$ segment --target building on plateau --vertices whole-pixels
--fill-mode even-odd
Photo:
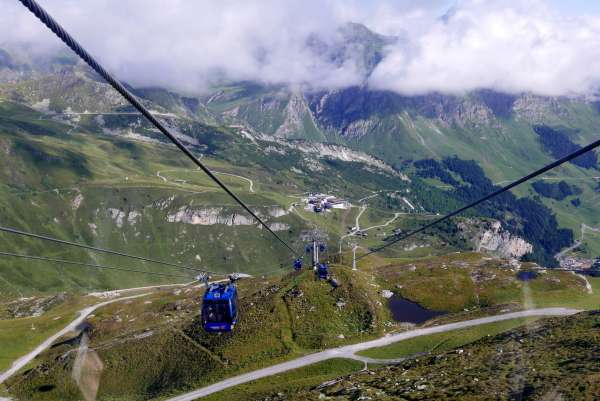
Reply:
[[[320,212],[329,209],[348,209],[350,206],[349,202],[331,195],[323,194],[310,194],[305,200],[307,205],[307,209],[311,209],[316,212]]]

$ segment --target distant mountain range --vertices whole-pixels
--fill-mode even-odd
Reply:
[[[314,150],[321,143],[356,152],[356,161],[371,157],[372,163],[412,177],[425,174],[413,163],[422,160],[474,160],[488,181],[477,190],[486,191],[494,183],[506,183],[551,161],[568,151],[597,139],[600,116],[598,104],[593,99],[538,96],[530,93],[506,94],[483,88],[474,92],[458,95],[435,93],[417,96],[407,96],[388,91],[373,90],[367,84],[330,90],[305,86],[291,87],[250,82],[224,82],[201,94],[182,94],[163,88],[131,88],[151,109],[160,114],[183,139],[204,149],[209,148],[191,134],[193,125],[228,127],[245,139]],[[54,118],[95,132],[140,134],[148,139],[157,140],[161,137],[136,116],[122,98],[79,61],[69,54],[43,58],[32,58],[26,49],[0,49],[0,97],[25,104],[43,113],[55,114]],[[591,154],[546,175],[549,182],[564,179],[573,185],[571,194],[560,199],[545,196],[528,185],[515,190],[517,197],[527,196],[556,214],[557,223],[549,223],[542,232],[527,228],[527,216],[521,216],[510,224],[516,212],[509,209],[487,214],[502,217],[520,233],[528,231],[528,241],[537,236],[549,236],[560,227],[572,230],[571,239],[576,236],[581,224],[596,226],[600,224],[597,202],[599,183],[594,179],[600,175],[596,154]],[[309,38],[308,47],[325,60],[338,64],[353,63],[366,79],[381,60],[387,45],[401,39],[379,35],[358,24],[349,24],[340,29],[336,39],[327,41],[317,36]],[[424,187],[437,192],[433,199],[450,198],[454,200],[429,205],[428,211],[441,212],[465,199],[448,189],[475,185],[450,167],[448,173],[454,180],[447,182],[438,174],[423,176]],[[600,239],[590,239],[584,252],[590,255],[600,253]],[[539,243],[547,252],[555,252],[566,237],[551,245]]]

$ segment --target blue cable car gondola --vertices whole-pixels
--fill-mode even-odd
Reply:
[[[317,271],[316,271],[318,279],[323,279],[327,280],[329,278],[329,274],[328,265],[325,263],[320,263],[317,268]]]
[[[293,266],[296,271],[298,271],[302,269],[302,260],[301,258],[297,258],[294,262],[294,264]]]
[[[228,332],[232,331],[237,322],[237,288],[235,284],[235,277],[230,277],[230,283],[215,283],[208,285],[203,298],[201,316],[203,326],[206,331],[213,333]]]

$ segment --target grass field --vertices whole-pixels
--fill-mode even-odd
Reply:
[[[459,350],[436,353],[413,358],[393,366],[369,366],[368,370],[343,377],[335,382],[317,389],[308,387],[295,393],[294,400],[301,401],[332,398],[337,399],[367,399],[382,401],[394,398],[412,400],[435,400],[524,399],[524,391],[531,400],[555,399],[557,393],[564,399],[596,401],[599,390],[597,353],[589,352],[598,346],[600,338],[597,328],[600,323],[600,313],[584,312],[572,316],[543,319],[461,346]],[[287,399],[272,392],[270,399],[276,401]]]
[[[430,309],[455,312],[465,309],[482,308],[495,305],[512,304],[533,307],[563,306],[584,309],[591,309],[600,305],[599,278],[587,277],[593,289],[592,295],[587,293],[585,280],[568,272],[548,270],[540,275],[536,279],[526,283],[516,279],[516,272],[507,265],[502,266],[504,262],[488,258],[483,255],[474,253],[457,253],[442,256],[430,257],[409,261],[380,259],[369,264],[365,262],[360,265],[367,270],[373,269],[379,284],[390,290],[398,292],[402,296]]]
[[[542,291],[535,291],[533,302],[536,307],[548,307],[559,306],[575,308],[586,310],[596,310],[600,308],[600,278],[596,277],[586,277],[592,287],[593,293],[589,294],[580,292],[566,291],[550,291],[546,292]]]
[[[10,367],[13,361],[22,356],[36,347],[48,337],[59,331],[74,319],[77,315],[77,311],[98,301],[93,299],[82,297],[69,297],[66,301],[52,308],[41,316],[12,319],[6,319],[0,320],[0,344],[2,344],[0,355],[0,372]]]
[[[240,319],[234,332],[215,336],[204,332],[199,321],[200,290],[188,288],[158,292],[140,299],[109,305],[98,310],[87,321],[93,329],[89,344],[105,368],[102,373],[103,383],[98,394],[99,399],[109,399],[118,395],[134,399],[150,399],[180,392],[186,389],[203,386],[233,375],[257,369],[325,348],[371,339],[383,335],[384,313],[377,303],[378,297],[374,289],[341,269],[333,268],[333,274],[342,284],[334,290],[328,283],[314,280],[312,271],[288,275],[282,279],[278,278],[242,280],[239,284],[240,298]],[[68,352],[78,347],[77,342],[62,344],[46,351],[35,362],[34,367],[41,367],[46,373],[40,376],[35,369],[23,382],[14,378],[9,381],[15,395],[23,398],[40,400],[55,399],[78,399],[79,389],[69,378],[73,367],[75,353]],[[312,375],[320,377],[340,369],[337,364],[324,368],[318,368]],[[47,382],[55,383],[56,389],[45,393],[37,390]],[[63,359],[55,359],[61,355],[70,355]],[[147,353],[148,348],[159,352]],[[350,369],[342,366],[342,373]]]
[[[279,393],[292,399],[295,391],[309,387],[313,387],[330,380],[361,370],[365,366],[362,362],[344,359],[333,359],[266,378],[240,385],[230,389],[219,392],[203,398],[203,400],[212,401],[226,400],[235,401],[253,401],[274,393]]]
[[[374,358],[387,359],[391,359],[405,357],[421,353],[429,353],[442,352],[447,350],[456,348],[475,341],[487,336],[492,336],[529,323],[538,320],[538,318],[521,318],[486,324],[468,328],[455,330],[447,332],[418,337],[399,342],[388,346],[370,349],[357,353],[361,355]]]

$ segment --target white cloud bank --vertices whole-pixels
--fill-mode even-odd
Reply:
[[[486,1],[463,1],[442,19],[431,22],[423,32],[408,37],[408,45],[401,43],[389,49],[389,53],[373,74],[370,83],[374,86],[410,94],[434,91],[457,93],[482,88],[489,88],[511,93],[532,92],[544,95],[580,95],[594,92],[600,83],[600,18],[592,16],[569,18],[563,17],[540,1],[525,2],[521,5],[508,6],[506,1]]]
[[[317,0],[230,0],[208,1],[172,0],[40,0],[41,4],[106,66],[121,78],[136,86],[165,86],[192,92],[200,91],[219,79],[234,80],[252,80],[267,83],[306,85],[316,88],[335,88],[365,83],[364,71],[352,56],[343,63],[315,51],[306,44],[314,34],[330,45],[339,39],[336,28],[349,21],[364,23],[373,31],[398,36],[399,41],[385,48],[384,58],[366,81],[371,87],[396,91],[403,94],[421,94],[429,92],[459,93],[482,88],[494,89],[510,93],[529,92],[545,95],[586,95],[596,92],[600,84],[600,15],[563,16],[543,0],[461,0],[441,19],[441,11],[447,0],[414,1],[394,0],[365,1]],[[0,0],[0,47],[20,43],[28,44],[34,49],[51,52],[61,48],[62,44],[15,0]]]

